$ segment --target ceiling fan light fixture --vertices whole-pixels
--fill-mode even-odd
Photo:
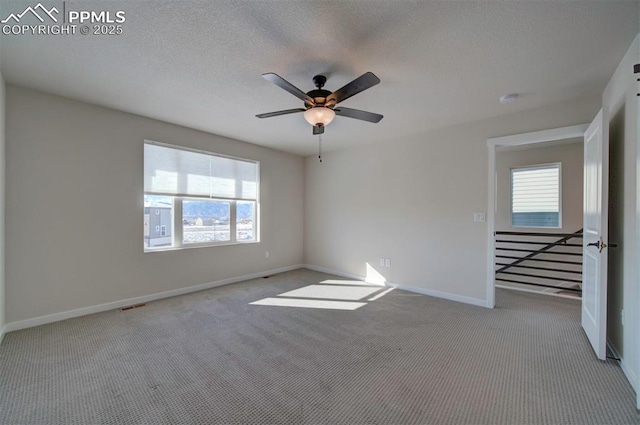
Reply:
[[[318,106],[307,109],[304,113],[304,117],[307,122],[313,126],[321,125],[325,126],[332,122],[335,116],[335,111],[329,108],[322,106]]]

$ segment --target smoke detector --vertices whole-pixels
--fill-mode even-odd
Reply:
[[[499,102],[502,104],[506,104],[514,102],[518,96],[518,94],[516,93],[510,93],[504,95],[499,98]]]

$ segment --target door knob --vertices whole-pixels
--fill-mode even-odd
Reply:
[[[592,243],[588,243],[587,246],[592,246],[596,247],[599,251],[600,254],[608,245],[602,240],[602,237],[599,238],[601,239],[597,241]]]

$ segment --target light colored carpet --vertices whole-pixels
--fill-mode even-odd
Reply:
[[[373,301],[364,298],[365,305],[353,311],[268,306],[249,303],[336,277],[305,269],[155,302],[133,310],[107,312],[9,333],[0,347],[0,424],[198,424],[267,423],[322,424],[639,424],[634,393],[615,361],[599,362],[593,354],[579,325],[580,310],[578,301],[501,290],[497,290],[497,309],[490,310],[395,290]]]

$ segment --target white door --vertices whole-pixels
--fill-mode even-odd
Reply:
[[[582,326],[598,358],[602,360],[606,359],[607,252],[606,245],[608,234],[608,137],[603,132],[603,113],[601,109],[587,130],[584,136],[584,159],[583,260],[582,270],[583,276],[582,299]]]
[[[637,151],[637,155],[640,160],[640,97],[637,97],[636,121]],[[637,347],[636,350],[637,361],[636,365],[640,366],[640,315],[636,315],[636,330],[638,337],[636,340]],[[636,408],[640,411],[640,391],[636,388],[637,403]],[[638,302],[636,305],[640,305],[640,291],[637,292]],[[637,227],[637,232],[640,232],[640,224]],[[640,93],[640,84],[638,84],[638,93]],[[640,61],[640,51],[638,54],[639,63]],[[640,202],[640,198],[636,202]],[[640,246],[637,240],[636,243]]]

